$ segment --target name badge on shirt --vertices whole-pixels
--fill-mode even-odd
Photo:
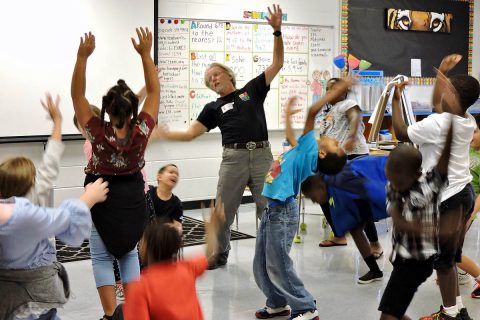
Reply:
[[[226,112],[233,109],[233,105],[234,103],[232,102],[230,103],[228,103],[222,106],[221,109],[223,113],[227,113]]]

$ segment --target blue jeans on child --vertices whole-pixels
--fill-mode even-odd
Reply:
[[[92,226],[90,241],[90,251],[96,287],[109,286],[115,285],[115,279],[113,267],[113,263],[114,257],[109,253],[95,227],[96,226]],[[126,254],[118,260],[121,278],[123,283],[127,283],[139,277],[140,273],[140,269],[137,246],[135,248]]]
[[[295,272],[293,262],[289,254],[299,221],[299,214],[297,205],[295,201],[288,203],[288,200],[286,204],[279,204],[266,208],[262,216],[259,228],[257,233],[255,254],[253,264],[253,269],[256,283],[265,295],[267,297],[266,306],[272,308],[278,308],[286,305],[290,305],[293,314],[316,310],[316,306],[313,297],[304,287],[303,283]]]

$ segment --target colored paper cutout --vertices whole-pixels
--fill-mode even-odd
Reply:
[[[350,70],[354,69],[358,67],[360,63],[360,60],[351,54],[349,54],[348,57],[348,65]]]
[[[338,55],[340,56],[335,57],[333,61],[335,66],[340,69],[343,69],[345,66],[346,65],[345,58],[343,55]]]
[[[359,70],[365,70],[371,67],[372,64],[369,62],[365,60],[361,60],[359,64]]]

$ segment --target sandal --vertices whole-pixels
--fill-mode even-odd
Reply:
[[[326,239],[328,240],[324,240],[319,243],[319,247],[328,247],[341,246],[345,246],[348,244],[346,243],[342,243],[336,242],[332,240]]]
[[[372,254],[377,261],[380,257],[382,257],[384,252],[382,251],[380,252],[373,252]]]

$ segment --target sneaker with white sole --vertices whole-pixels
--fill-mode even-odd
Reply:
[[[462,270],[458,269],[457,273],[458,277],[458,284],[461,285],[469,284],[471,282],[472,278],[468,273]]]
[[[123,286],[121,283],[117,283],[115,286],[115,293],[117,300],[122,301],[124,301],[125,300]]]
[[[290,319],[288,320],[319,320],[318,310],[312,310],[304,313],[292,315]]]
[[[256,311],[255,315],[257,319],[270,319],[278,317],[283,317],[290,316],[291,312],[291,309],[289,305],[287,305],[283,307],[275,308],[265,307]]]
[[[357,282],[360,284],[367,284],[376,281],[381,281],[383,278],[383,272],[381,271],[376,272],[374,271],[370,271],[363,276],[358,278]]]

